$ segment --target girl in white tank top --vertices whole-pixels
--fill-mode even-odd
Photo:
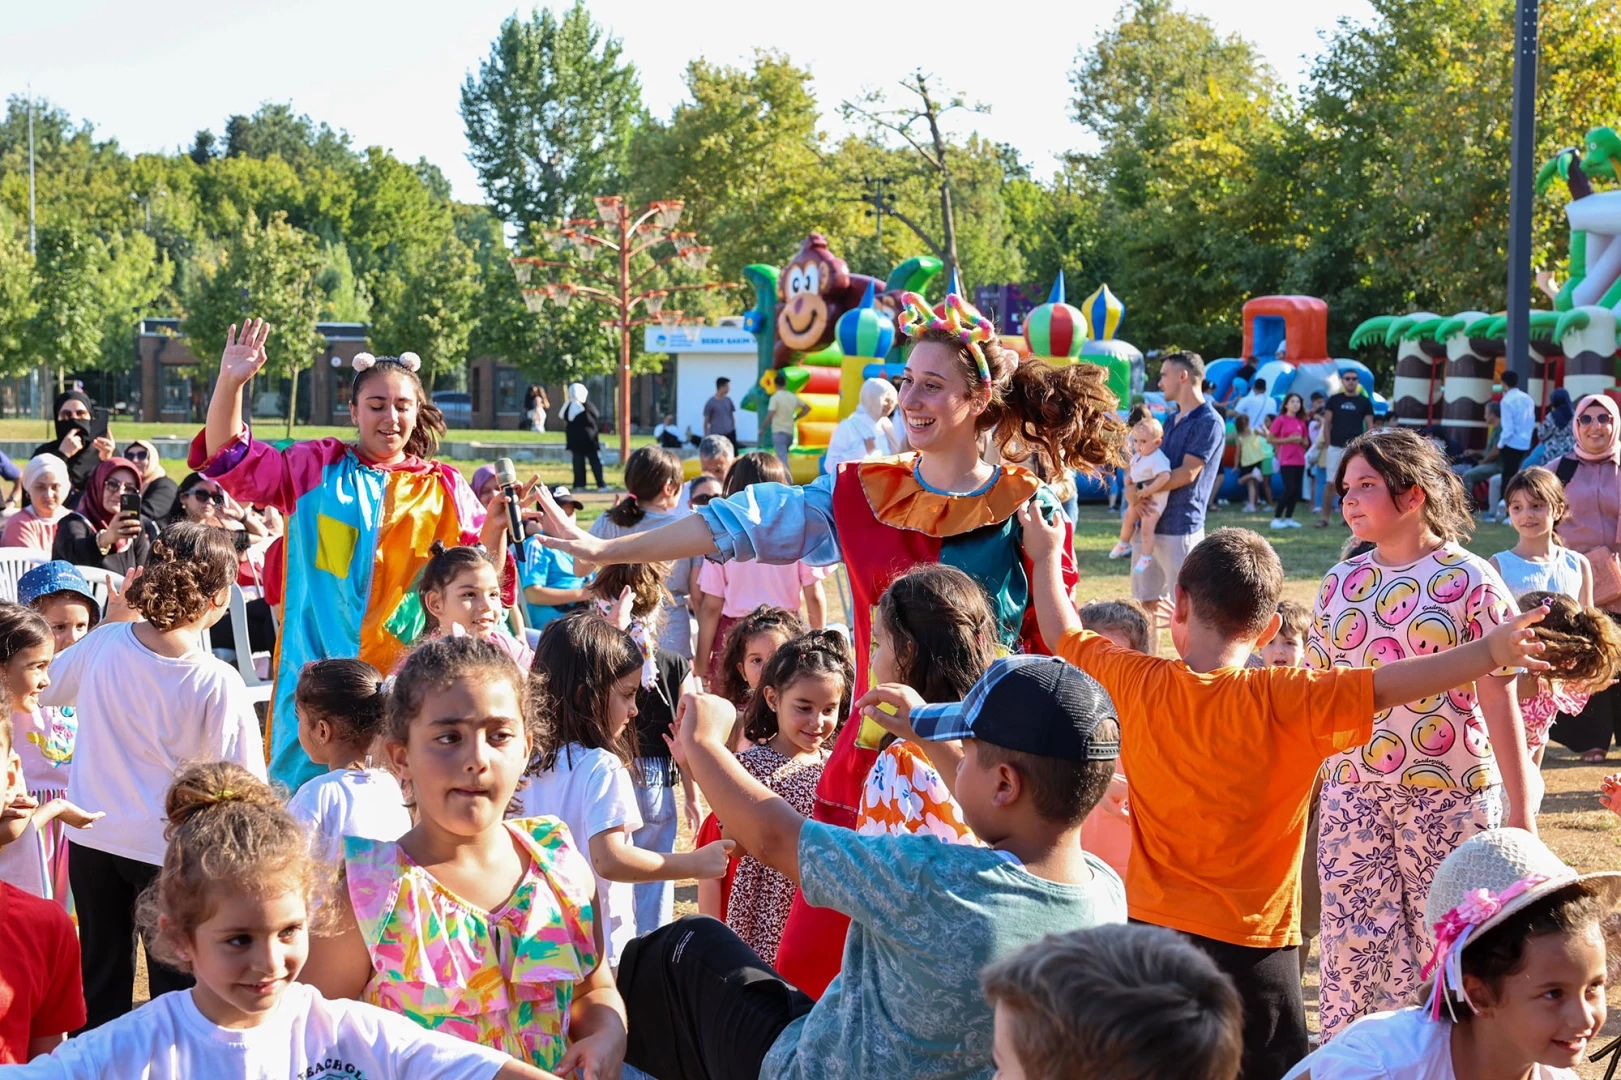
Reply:
[[[1518,601],[1525,593],[1543,591],[1565,594],[1585,607],[1592,605],[1592,573],[1587,558],[1580,553],[1559,545],[1554,529],[1566,510],[1563,488],[1556,476],[1547,469],[1533,467],[1519,471],[1506,485],[1503,494],[1511,523],[1519,535],[1519,542],[1514,548],[1497,553],[1490,560]]]

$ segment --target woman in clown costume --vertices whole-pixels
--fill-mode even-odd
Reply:
[[[606,541],[585,535],[541,493],[548,537],[544,542],[589,563],[654,562],[696,555],[780,564],[803,560],[818,566],[844,562],[855,601],[849,617],[854,632],[858,691],[867,687],[873,609],[891,580],[916,564],[940,562],[961,568],[984,587],[996,616],[1002,645],[1013,651],[1047,652],[1028,604],[1029,569],[1014,511],[1034,498],[1049,515],[1058,513],[1059,502],[1031,470],[1010,462],[1038,454],[1053,468],[1096,473],[1114,468],[1123,434],[1102,368],[1084,363],[1062,368],[1018,357],[1000,345],[990,322],[954,293],[932,311],[919,295],[907,293],[896,325],[910,343],[898,405],[912,451],[897,457],[849,462],[805,487],[760,483],[660,529]],[[809,907],[797,898],[777,962],[781,974],[818,997],[838,969],[846,920],[835,912]],[[817,790],[816,819],[853,828],[862,785],[876,757],[875,739],[858,737],[859,722],[845,723]],[[987,435],[999,446],[1002,464],[990,464],[981,455],[981,438]],[[1065,556],[1066,582],[1075,581],[1072,558]]]
[[[353,445],[334,438],[298,443],[281,452],[253,439],[242,418],[243,386],[266,362],[267,323],[254,318],[230,329],[204,431],[193,440],[188,463],[242,502],[274,506],[288,516],[283,554],[284,607],[268,733],[271,776],[293,790],[326,770],[310,761],[300,746],[292,696],[303,665],[323,658],[359,656],[381,671],[391,671],[425,621],[412,588],[437,539],[448,545],[480,543],[493,552],[506,541],[505,496],[496,496],[487,515],[455,467],[430,460],[446,425],[426,394],[416,373],[421,361],[413,354],[377,359],[363,353],[355,356],[350,412],[359,434]]]

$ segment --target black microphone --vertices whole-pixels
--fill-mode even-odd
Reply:
[[[497,459],[493,465],[496,477],[507,500],[506,509],[510,542],[516,549],[515,559],[520,562],[524,562],[523,542],[525,538],[522,524],[516,471],[511,458],[503,457]]]

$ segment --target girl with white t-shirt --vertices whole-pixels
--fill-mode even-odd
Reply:
[[[664,853],[635,847],[631,835],[643,826],[631,770],[640,768],[635,724],[645,655],[630,634],[593,613],[577,612],[547,625],[536,650],[534,672],[545,677],[545,711],[550,718],[520,797],[524,817],[544,815],[561,818],[589,857],[597,882],[601,922],[608,940],[610,964],[616,966],[623,946],[637,935],[633,883],[718,878],[724,874],[732,841],[718,841],[692,852]]]
[[[301,671],[295,697],[301,747],[316,765],[325,765],[330,772],[305,783],[288,802],[288,810],[312,833],[312,848],[322,865],[336,866],[341,860],[344,837],[355,836],[392,842],[409,830],[412,824],[398,780],[391,773],[371,765],[372,746],[382,731],[386,701],[383,682],[377,670],[363,660],[342,658],[312,662]]]
[[[74,706],[80,719],[67,798],[88,812],[107,816],[69,841],[69,878],[78,914],[88,1027],[97,1027],[131,1010],[134,977],[134,909],[137,896],[156,876],[164,857],[164,796],[181,765],[198,759],[237,762],[256,775],[265,775],[262,732],[238,670],[199,648],[199,634],[226,614],[239,560],[228,533],[202,524],[180,523],[169,527],[155,544],[144,570],[126,585],[126,602],[145,621],[105,623],[53,660],[41,706]],[[148,965],[151,996],[191,986],[190,976],[156,961]]]
[[[22,1080],[176,1080],[195,1077],[387,1076],[404,1080],[532,1080],[550,1075],[495,1050],[421,1028],[404,1017],[357,1001],[324,999],[314,988],[296,981],[310,950],[310,899],[325,870],[311,856],[304,831],[261,779],[235,764],[216,762],[187,766],[164,799],[169,839],[160,873],[141,898],[141,921],[149,951],[158,959],[196,976],[190,992],[165,994],[139,1010],[67,1041],[53,1052],[7,1074]]]
[[[1530,832],[1508,828],[1476,834],[1452,851],[1436,870],[1425,915],[1435,942],[1435,958],[1424,970],[1424,977],[1434,974],[1425,1005],[1364,1016],[1294,1067],[1284,1080],[1464,1080],[1487,1075],[1542,1080],[1577,1080],[1574,1066],[1583,1061],[1606,1020],[1606,940],[1601,923],[1621,897],[1621,873],[1577,874]]]

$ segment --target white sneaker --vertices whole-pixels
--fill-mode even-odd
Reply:
[[[1130,544],[1124,543],[1117,543],[1108,554],[1108,559],[1117,559],[1125,557],[1130,554],[1131,548]]]
[[[1289,527],[1287,522],[1282,519],[1275,518],[1270,521],[1270,529],[1275,531],[1284,529]]]
[[[1304,527],[1300,521],[1291,518],[1285,520],[1286,527],[1298,529]]]

